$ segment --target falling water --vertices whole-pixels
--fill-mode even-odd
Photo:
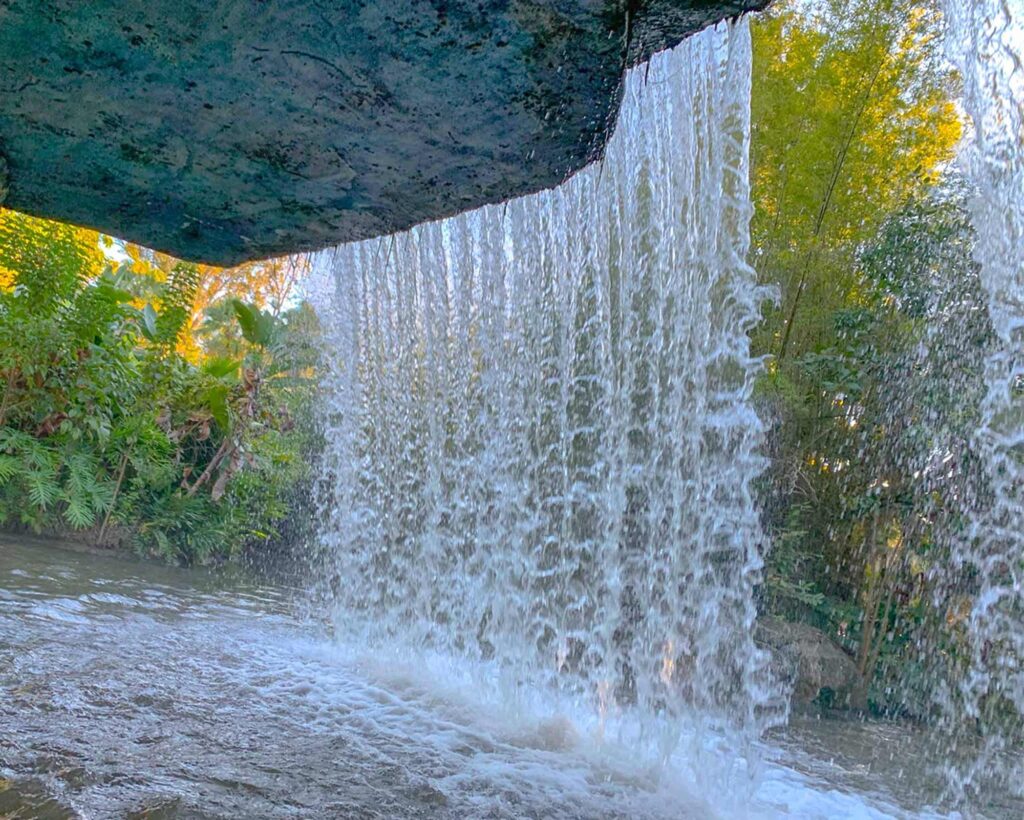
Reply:
[[[750,356],[747,336],[765,296],[747,262],[750,38],[746,23],[706,31],[628,74],[619,122],[603,159],[557,188],[377,240],[342,246],[319,257],[319,307],[327,335],[328,467],[331,517],[325,538],[336,560],[340,622],[370,641],[426,647],[477,661],[516,689],[557,690],[587,705],[601,719],[628,710],[659,722],[688,714],[756,736],[777,703],[766,677],[766,658],[752,641],[762,538],[751,483],[763,466],[756,452],[762,428],[749,399],[759,363]]]
[[[945,11],[949,28],[949,50],[963,77],[963,101],[974,130],[964,153],[967,176],[977,191],[970,208],[977,239],[975,252],[997,342],[986,363],[987,392],[981,408],[982,420],[974,443],[986,465],[991,501],[975,514],[970,541],[962,545],[957,558],[979,585],[969,622],[970,657],[960,693],[965,715],[982,734],[983,748],[970,765],[953,771],[955,789],[962,791],[981,778],[994,776],[1019,794],[1024,787],[1024,769],[999,762],[1019,726],[1019,716],[1024,713],[1024,428],[1024,64],[1024,9],[1009,0],[946,0]]]

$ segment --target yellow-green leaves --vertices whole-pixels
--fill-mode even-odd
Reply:
[[[772,314],[754,343],[760,351],[784,358],[828,345],[830,312],[858,300],[857,247],[872,238],[887,216],[924,191],[951,158],[961,130],[950,95],[952,79],[942,67],[936,36],[939,22],[931,4],[917,0],[840,0],[814,5],[783,0],[755,21],[752,108],[752,175],[755,212],[752,228],[756,265],[763,280],[778,283],[783,294],[779,311]]]

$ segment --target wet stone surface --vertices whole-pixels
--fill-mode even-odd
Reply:
[[[224,265],[375,236],[556,184],[600,154],[616,114],[622,70],[652,51],[677,44],[685,35],[768,0],[659,0],[643,4],[588,0],[553,3],[317,0],[313,2],[226,0],[51,0],[0,3],[0,200],[13,209],[85,225],[191,260]],[[628,18],[626,5],[645,9]]]

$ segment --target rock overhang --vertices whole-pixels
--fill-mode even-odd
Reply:
[[[0,183],[9,208],[91,227],[193,261],[227,265],[391,233],[419,223],[555,185],[601,154],[617,113],[623,70],[715,21],[766,6],[767,0],[182,0],[8,0],[0,6]]]

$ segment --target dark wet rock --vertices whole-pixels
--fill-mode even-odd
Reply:
[[[33,818],[37,820],[75,820],[78,816],[74,811],[51,794],[43,783],[32,779],[13,780],[0,775],[0,818]]]
[[[861,680],[854,660],[823,632],[806,624],[785,621],[774,617],[764,617],[759,620],[755,636],[758,644],[772,651],[774,671],[792,687],[792,700],[795,705],[803,706],[815,703],[842,708],[862,708]]]
[[[406,795],[425,808],[430,807],[435,808],[447,806],[449,802],[445,794],[440,790],[428,782],[422,781],[411,783],[406,789]]]
[[[190,259],[223,265],[388,233],[434,218],[554,185],[601,153],[617,109],[621,77],[625,67],[717,20],[766,5],[767,0],[266,0],[9,0],[0,5],[0,153],[9,169],[0,164],[0,196],[7,187],[7,207],[85,225]]]

